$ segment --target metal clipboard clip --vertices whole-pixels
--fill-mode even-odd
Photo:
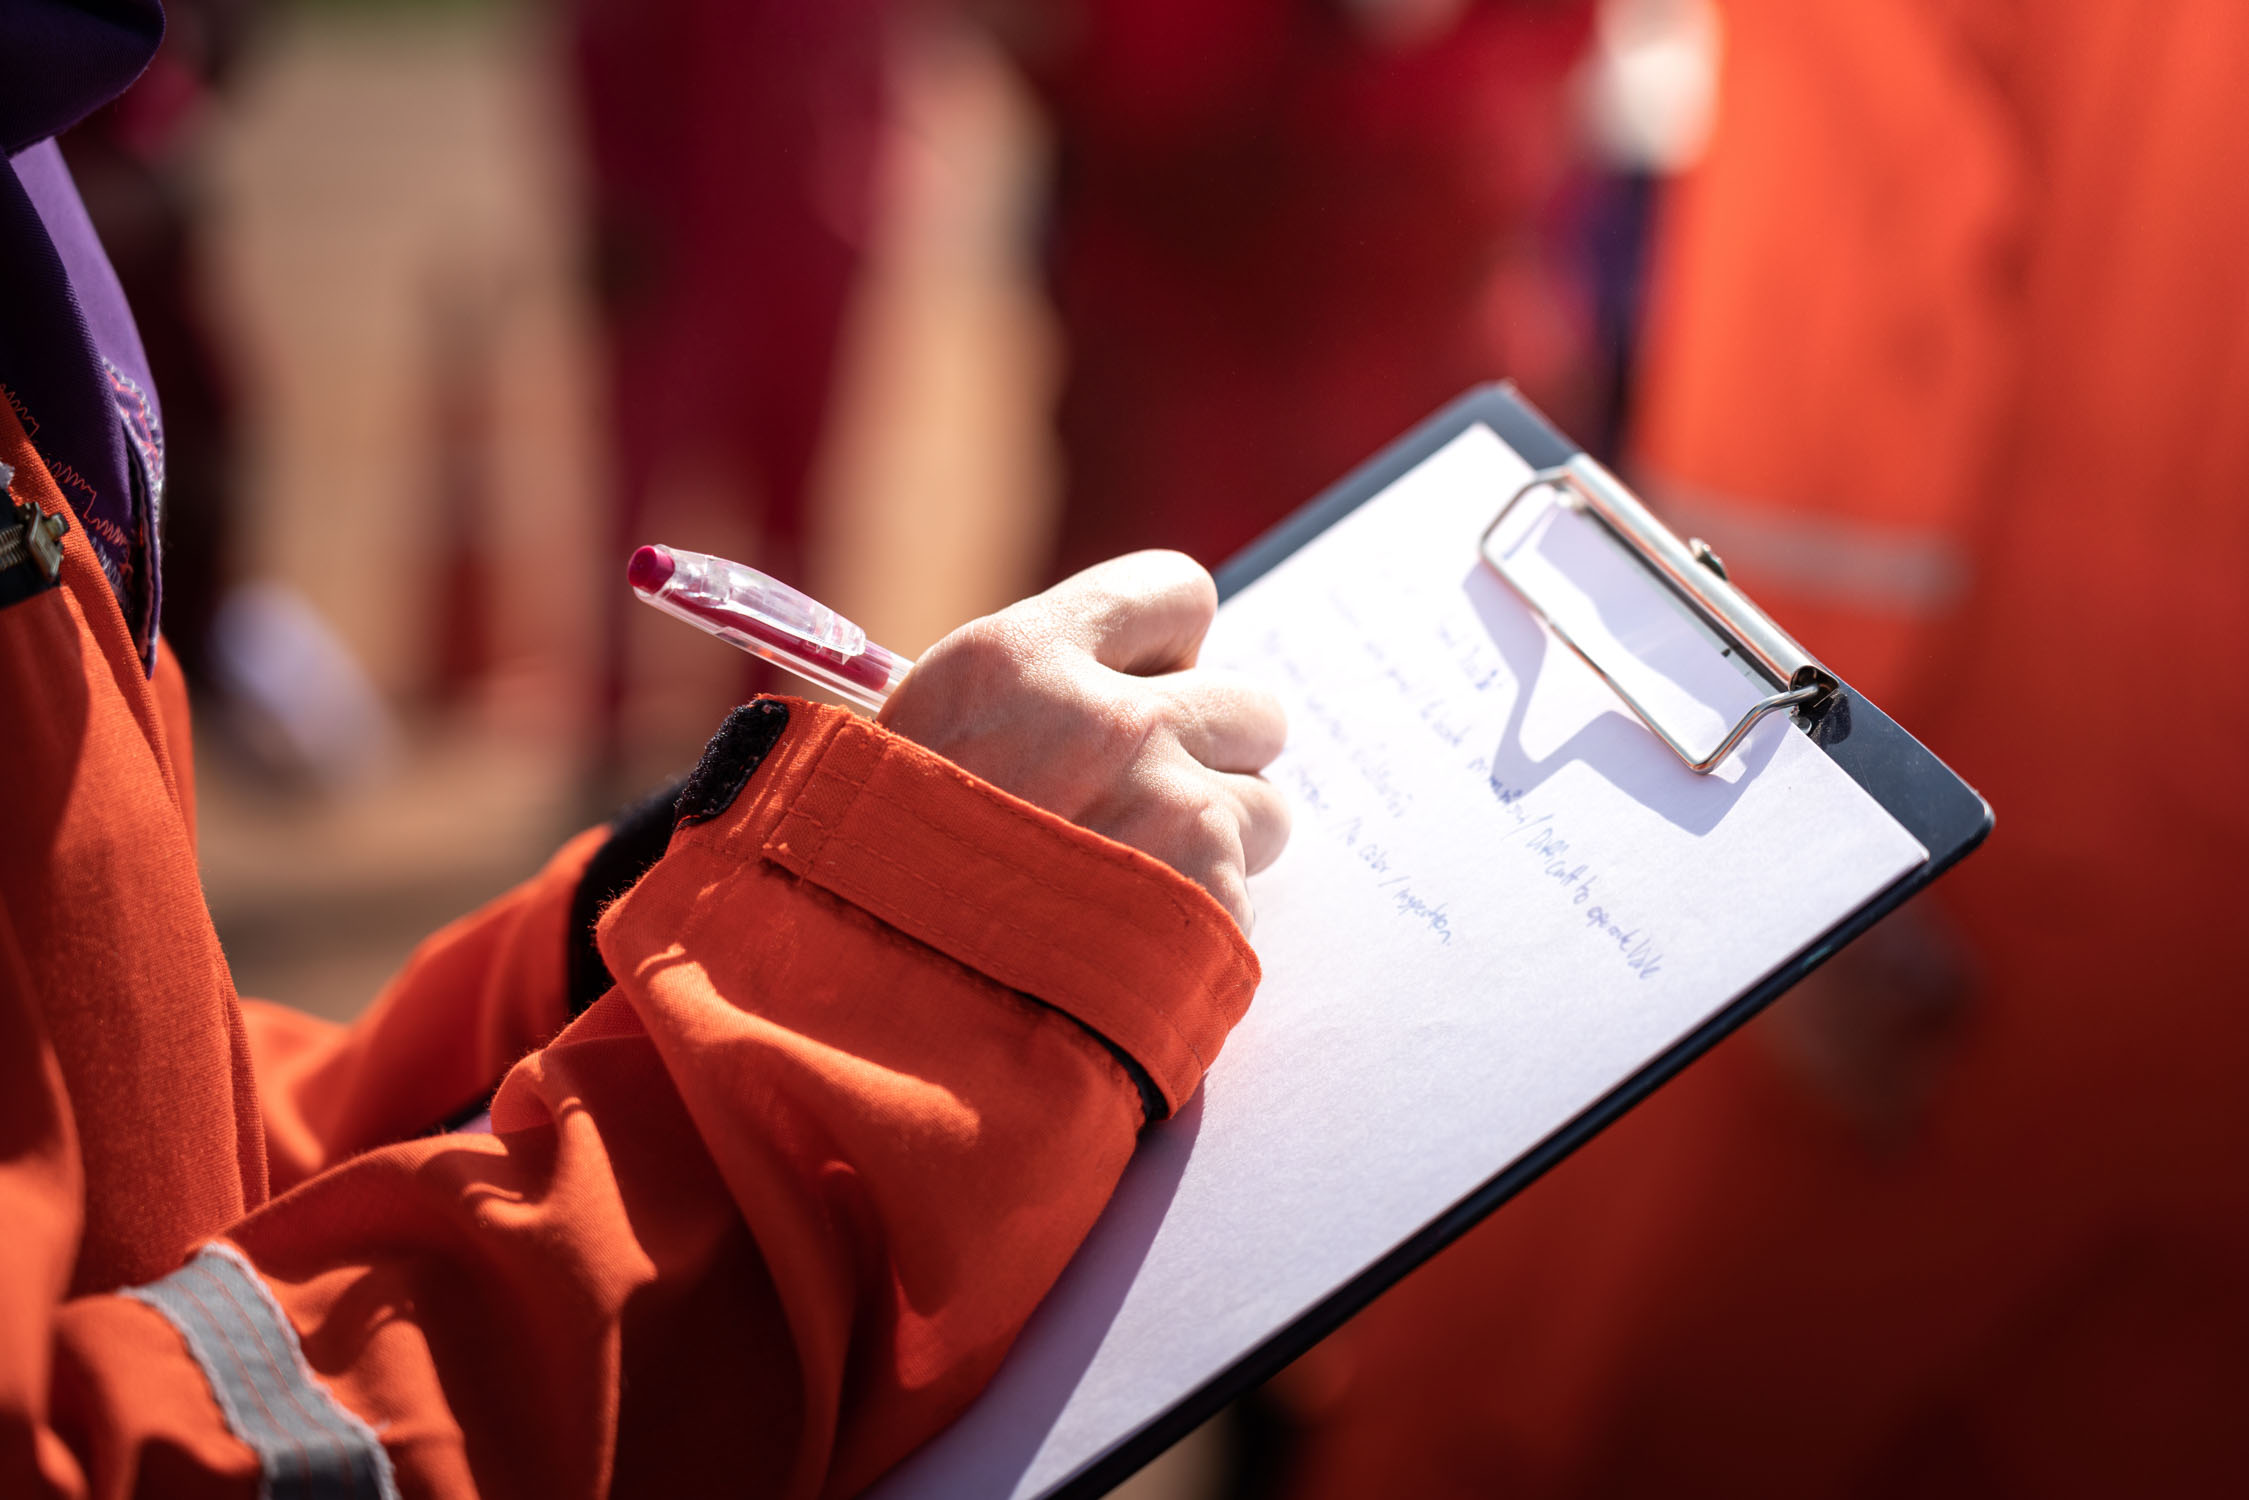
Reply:
[[[1596,673],[1683,762],[1697,774],[1709,774],[1765,716],[1779,709],[1812,712],[1839,689],[1839,681],[1728,581],[1720,558],[1700,539],[1683,541],[1663,524],[1619,481],[1592,458],[1579,453],[1562,465],[1538,471],[1503,504],[1479,542],[1482,559],[1554,634]],[[1739,653],[1739,660],[1773,690],[1747,709],[1707,754],[1694,751],[1620,680],[1619,674],[1583,646],[1512,570],[1497,540],[1508,517],[1529,495],[1548,488],[1557,492],[1559,502],[1593,518],[1722,641]]]

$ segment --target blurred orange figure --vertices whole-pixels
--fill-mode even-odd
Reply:
[[[1815,651],[1925,737],[1994,802],[2000,823],[1988,850],[1938,889],[1940,911],[1892,927],[1657,1097],[1302,1363],[1278,1387],[1311,1424],[1297,1495],[2203,1495],[2230,1491],[2249,1462],[2249,1094],[2249,994],[2235,949],[2249,830],[2249,105],[2249,9],[2231,0],[1863,0],[1850,6],[1728,0],[1722,101],[1710,153],[1667,222],[1639,441],[1640,474]]]

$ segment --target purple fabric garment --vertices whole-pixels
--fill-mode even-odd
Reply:
[[[163,35],[163,15],[158,0],[0,0],[0,150],[12,157],[29,145],[59,134],[125,90],[146,67]]]
[[[0,175],[0,389],[63,491],[94,547],[146,664],[152,666],[160,602],[158,569],[163,474],[161,423],[140,340],[120,288],[51,136],[115,97],[137,77],[161,41],[162,14],[152,0],[89,0],[84,5],[45,0],[0,0],[0,140],[9,152],[8,170]]]

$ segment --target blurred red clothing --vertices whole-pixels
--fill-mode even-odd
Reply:
[[[2226,0],[1951,0],[1804,6],[1792,0],[1730,0],[1721,112],[1712,149],[1667,224],[1639,471],[1808,644],[1913,728],[1992,799],[1999,830],[1935,903],[1964,948],[1965,1008],[1948,1009],[1939,956],[1894,934],[1880,947],[1727,1044],[1305,1361],[1289,1383],[1315,1423],[1297,1494],[2197,1495],[2231,1492],[2249,1456],[2240,1413],[2249,1396],[2249,1016],[2233,944],[2249,844],[2249,352],[2249,10]]]
[[[649,502],[665,486],[717,488],[757,525],[756,564],[788,576],[799,564],[810,474],[827,414],[845,312],[865,246],[885,115],[883,64],[887,0],[575,0],[573,62],[585,131],[595,284],[604,323],[613,472],[606,544],[617,567],[641,541]],[[607,610],[599,707],[605,755],[615,755],[625,688],[625,591],[612,587],[601,594]]]
[[[1067,467],[1058,566],[1065,573],[1138,546],[1175,546],[1215,564],[1442,401],[1477,381],[1511,375],[1566,422],[1589,397],[1590,342],[1557,207],[1578,156],[1566,82],[1589,34],[1590,0],[1509,0],[1373,5],[1324,0],[1110,0],[961,7],[990,17],[1040,89],[1056,138],[1049,272],[1071,364],[1059,420]],[[733,485],[764,530],[766,562],[785,568],[802,539],[804,490],[827,410],[838,333],[869,212],[884,99],[880,60],[892,4],[579,0],[575,59],[586,118],[619,464],[615,543],[630,542],[652,487],[681,475]],[[622,661],[612,643],[610,698],[621,692]]]
[[[726,472],[777,547],[793,546],[800,536],[805,485],[826,405],[842,313],[866,238],[883,117],[883,0],[837,0],[815,5],[762,0],[579,0],[573,58],[586,125],[597,288],[607,324],[621,507],[632,513],[671,469],[703,463]]]
[[[1176,546],[1214,565],[1453,394],[1478,381],[1511,374],[1566,419],[1578,394],[1589,337],[1553,245],[1553,203],[1577,155],[1564,82],[1586,41],[1590,6],[1581,0],[1489,0],[1464,6],[1364,6],[1306,0],[1084,0],[1016,40],[1056,126],[1058,171],[1051,251],[1052,292],[1066,328],[1069,370],[1060,418],[1067,467],[1059,565],[1063,573],[1136,546]],[[1417,10],[1433,16],[1429,31],[1388,35],[1384,27]]]

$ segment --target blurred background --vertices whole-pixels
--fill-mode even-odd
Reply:
[[[2231,946],[2246,880],[2249,585],[2249,6],[2196,0],[872,0],[178,0],[159,64],[64,145],[144,329],[171,441],[166,628],[197,688],[203,878],[240,990],[350,1017],[424,934],[531,872],[559,840],[688,765],[728,705],[769,684],[740,656],[630,603],[620,571],[641,540],[730,554],[796,579],[905,653],[1077,566],[1138,545],[1178,546],[1213,564],[1471,382],[1506,377],[1722,554],[1752,594],[1989,796],[2000,828],[1984,854],[1136,1485],[1142,1495],[2200,1493],[2241,1469],[2249,1385],[2249,1030]]]

